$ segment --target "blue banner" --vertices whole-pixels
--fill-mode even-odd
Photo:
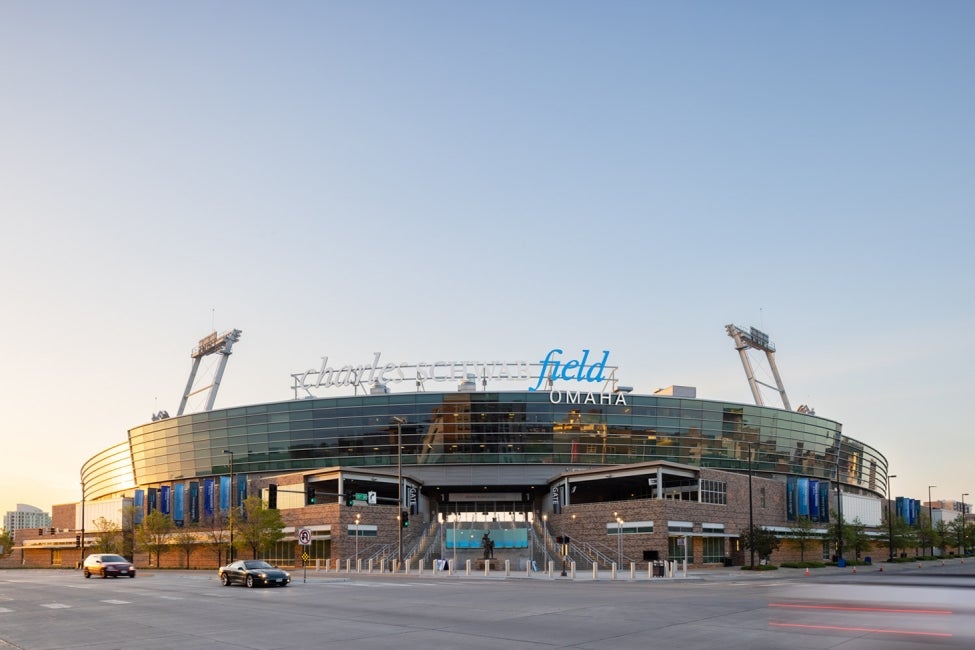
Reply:
[[[243,505],[247,497],[248,492],[247,489],[247,476],[240,473],[237,477],[237,495],[235,503],[239,511],[243,511]]]
[[[162,514],[169,515],[171,512],[171,490],[170,486],[161,486],[159,498],[159,508]]]
[[[147,493],[147,506],[146,515],[150,514],[156,510],[156,488],[148,488]]]
[[[822,480],[819,484],[819,500],[820,522],[828,523],[830,520],[829,499],[830,495],[830,483]]]
[[[214,493],[215,483],[213,479],[204,479],[204,517],[212,517],[214,514]]]
[[[219,508],[221,512],[229,511],[230,506],[231,484],[231,480],[229,476],[221,476],[219,479]]]
[[[180,483],[175,485],[174,484],[173,503],[173,520],[178,526],[182,526],[184,521],[185,486],[184,484]]]
[[[199,482],[192,481],[189,485],[189,514],[191,523],[199,523]]]
[[[798,506],[797,515],[800,517],[809,517],[809,479],[805,478],[799,478],[797,482]]]
[[[809,481],[809,515],[811,520],[819,522],[819,501],[820,497],[819,492],[819,481],[811,479]]]
[[[143,519],[144,499],[144,491],[141,489],[136,489],[134,493],[133,511],[133,525],[140,525]]]
[[[786,498],[787,520],[792,521],[796,521],[796,477],[792,476],[787,477],[786,488]]]

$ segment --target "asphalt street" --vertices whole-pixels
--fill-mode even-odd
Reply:
[[[727,569],[688,572],[688,577],[628,579],[609,580],[610,574],[577,573],[575,580],[554,574],[431,575],[351,574],[295,571],[289,588],[221,587],[214,572],[142,571],[136,579],[85,579],[75,570],[0,570],[0,648],[44,649],[269,648],[417,649],[442,648],[575,648],[594,650],[641,648],[879,648],[975,647],[975,561],[947,560],[944,565],[933,563],[847,568],[756,572]]]

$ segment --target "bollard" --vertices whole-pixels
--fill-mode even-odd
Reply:
[[[362,563],[362,559],[360,558],[356,558],[356,573],[361,573]]]
[[[422,576],[424,567],[424,560],[421,558],[418,562],[418,575]]]
[[[351,570],[351,559],[346,559],[346,565],[345,572],[350,574]]]
[[[405,575],[409,575],[410,569],[411,558],[407,558],[404,563],[405,569]]]
[[[466,559],[466,575],[469,576],[471,575],[471,568],[472,564],[470,559]]]
[[[505,575],[506,577],[510,577],[510,560],[506,559],[505,562]]]
[[[373,570],[373,560],[371,557],[368,561],[368,573],[372,574]]]
[[[611,565],[611,580],[615,581],[617,578],[617,565],[614,561]]]
[[[526,562],[526,577],[531,577],[532,571],[531,563],[531,559],[529,558]]]
[[[315,570],[316,572],[320,570],[321,560],[320,558],[316,558],[315,562],[316,564]]]
[[[488,578],[490,571],[490,562],[486,560],[484,563],[484,576]]]
[[[546,571],[548,578],[553,578],[554,562],[550,560],[547,563],[547,571]]]
[[[570,562],[570,577],[574,580],[576,576],[576,563],[574,560]]]
[[[636,575],[635,574],[636,570],[636,566],[634,562],[630,562],[630,580],[635,580]]]
[[[598,566],[596,562],[594,560],[592,567],[592,577],[594,581],[598,579]]]
[[[330,562],[331,562],[330,558],[327,558],[325,561],[325,572],[328,573],[330,569]]]

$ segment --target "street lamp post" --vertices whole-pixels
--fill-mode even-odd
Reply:
[[[402,424],[406,423],[406,418],[395,416],[390,420],[397,425],[397,489],[398,509],[397,514],[398,528],[397,570],[402,564],[403,542],[402,538],[403,522],[401,519],[403,506],[402,452]]]
[[[547,521],[548,517],[546,513],[542,515],[543,525],[543,560],[544,568],[547,576],[548,562],[548,553],[547,542],[548,536]]]
[[[888,516],[889,538],[889,560],[893,562],[894,556],[894,546],[893,525],[892,502],[892,493],[890,479],[897,478],[897,475],[888,475],[887,478]]]
[[[754,571],[755,565],[754,532],[753,486],[752,445],[752,441],[745,441],[748,447],[748,487],[749,509],[749,533],[750,569]]]
[[[230,450],[223,450],[223,454],[230,454],[230,488],[229,503],[230,507],[229,516],[230,540],[230,545],[228,563],[232,563],[234,555],[234,479],[234,452]]]
[[[928,485],[928,491],[929,499],[928,504],[930,547],[930,556],[934,556],[933,544],[934,540],[933,505],[931,495],[931,489],[937,487],[936,485]]]
[[[961,554],[964,558],[966,550],[965,541],[966,514],[965,497],[969,495],[969,493],[964,493],[961,495],[962,505],[962,513],[961,536]]]
[[[622,526],[624,522],[623,517],[616,516],[617,528],[618,554],[618,566],[619,570],[622,570]],[[614,513],[615,516],[617,513]]]
[[[355,516],[355,561],[356,569],[358,572],[359,566],[358,556],[359,546],[359,528],[361,513],[357,513]]]
[[[82,497],[81,508],[81,523],[80,546],[80,554],[79,569],[80,567],[85,558],[85,503],[86,499],[84,477],[84,469],[82,469],[81,484]]]

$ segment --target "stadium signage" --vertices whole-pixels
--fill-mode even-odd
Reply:
[[[359,386],[372,383],[400,383],[404,381],[416,381],[418,388],[423,382],[470,381],[477,379],[497,381],[535,381],[535,386],[528,389],[535,392],[548,380],[550,388],[555,381],[602,382],[607,380],[606,371],[614,372],[616,368],[607,366],[609,351],[603,351],[600,360],[590,363],[590,350],[584,348],[580,359],[563,359],[564,350],[553,347],[539,363],[523,361],[449,361],[392,363],[383,361],[381,352],[375,352],[371,362],[358,365],[346,365],[336,368],[329,366],[327,356],[322,357],[320,367],[292,374],[294,391],[303,390],[310,396],[312,389]],[[569,399],[560,393],[559,399]]]
[[[627,405],[624,392],[607,393],[599,393],[579,391],[559,390],[554,390],[549,393],[550,402],[554,404],[574,404],[585,405],[589,404],[610,405]]]

